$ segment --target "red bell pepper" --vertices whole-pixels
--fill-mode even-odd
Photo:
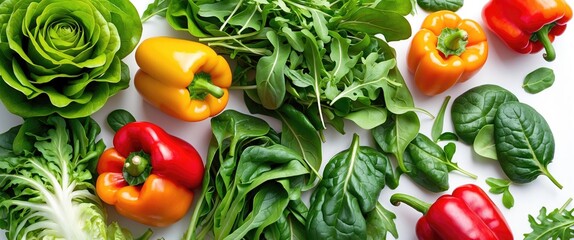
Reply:
[[[157,125],[147,122],[131,122],[118,129],[113,140],[114,147],[107,150],[100,156],[97,168],[99,175],[96,184],[96,192],[103,201],[114,206],[120,214],[131,219],[150,226],[167,226],[181,219],[188,212],[193,200],[193,189],[200,186],[203,178],[204,166],[201,157],[193,146],[181,139],[167,133]]]
[[[520,53],[536,53],[545,48],[544,58],[548,61],[555,60],[555,51],[552,44],[556,36],[560,35],[566,30],[566,24],[572,17],[572,10],[565,0],[492,0],[487,3],[483,9],[482,16],[488,28],[504,41],[507,46]]]
[[[467,184],[455,189],[451,195],[444,195],[438,198],[432,205],[405,194],[398,193],[391,196],[391,204],[396,205],[402,202],[414,208],[425,215],[418,220],[416,227],[416,232],[418,239],[424,240],[445,239],[452,239],[463,240],[467,239],[502,240],[512,240],[513,236],[507,223],[500,211],[484,191],[478,186],[471,184]]]

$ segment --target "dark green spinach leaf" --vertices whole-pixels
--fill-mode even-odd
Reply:
[[[365,239],[367,235],[367,222],[365,215],[376,210],[379,195],[385,184],[385,166],[386,156],[373,148],[360,146],[358,134],[354,134],[352,143],[349,149],[336,154],[326,165],[323,173],[323,177],[311,197],[307,225],[308,239]],[[393,229],[395,226],[388,226],[384,229]]]
[[[122,127],[128,123],[137,121],[136,120],[135,118],[132,114],[125,110],[121,109],[118,109],[113,111],[107,116],[106,120],[108,124],[113,131],[116,132]]]
[[[515,95],[503,88],[496,85],[487,84],[472,88],[459,96],[453,102],[451,109],[451,116],[456,134],[466,143],[471,145],[474,141],[476,136],[482,127],[488,124],[492,124],[497,110],[500,105],[506,102],[514,101],[518,101]]]
[[[408,171],[404,165],[403,155],[408,145],[418,134],[420,127],[420,123],[417,115],[413,112],[408,112],[403,114],[394,116],[394,118],[390,118],[383,124],[371,130],[371,134],[373,135],[375,141],[382,151],[386,153],[393,154],[396,158],[401,171],[408,172]]]
[[[553,70],[549,68],[545,67],[541,67],[528,74],[525,78],[522,86],[525,91],[529,93],[534,94],[538,93],[552,86],[555,80],[555,75]]]
[[[540,175],[545,175],[559,188],[563,187],[550,173],[547,167],[552,161],[554,157],[555,145],[554,138],[550,127],[544,118],[533,108],[527,104],[516,102],[508,102],[501,104],[496,113],[494,124],[494,132],[498,161],[506,175],[514,182],[519,183],[527,183],[532,181]]]
[[[449,10],[455,12],[461,8],[464,4],[464,0],[417,0],[417,4],[424,10],[433,12],[443,10]]]

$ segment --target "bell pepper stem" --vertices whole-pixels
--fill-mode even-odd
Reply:
[[[396,193],[391,196],[390,200],[391,204],[397,206],[401,203],[405,203],[406,204],[425,215],[426,215],[427,212],[431,205],[431,204],[425,202],[412,196],[406,194],[400,193]]]
[[[444,28],[439,35],[437,45],[437,49],[446,57],[453,55],[459,56],[466,50],[466,46],[468,42],[468,34],[465,30],[459,29]]]
[[[535,33],[537,41],[541,41],[540,42],[543,46],[546,52],[545,52],[543,56],[545,60],[549,62],[554,60],[556,57],[556,53],[551,41],[548,35],[551,28],[552,28],[553,24],[547,24],[538,31]]]
[[[151,173],[151,166],[148,154],[142,151],[138,152],[133,152],[127,157],[123,167],[123,174],[124,178],[129,185],[138,185],[143,183]]]
[[[191,98],[196,99],[202,100],[209,94],[217,98],[221,98],[224,94],[224,90],[221,88],[213,84],[211,81],[210,75],[206,73],[199,73],[194,76],[192,83],[188,87],[189,92]]]

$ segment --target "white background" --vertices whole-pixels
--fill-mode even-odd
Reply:
[[[408,84],[415,100],[415,105],[436,115],[446,95],[452,96],[452,100],[472,87],[488,83],[499,85],[513,92],[521,101],[530,105],[540,112],[548,122],[555,136],[556,148],[554,161],[549,165],[549,170],[564,187],[561,191],[543,175],[531,183],[510,186],[516,201],[515,206],[509,210],[502,206],[501,195],[489,194],[495,203],[499,205],[511,227],[516,239],[522,239],[524,233],[531,232],[527,218],[529,214],[536,216],[543,205],[551,209],[560,207],[569,198],[574,196],[574,184],[571,179],[574,169],[573,146],[571,138],[574,134],[574,78],[574,52],[572,48],[574,40],[574,29],[570,28],[553,43],[557,51],[557,59],[550,63],[543,60],[541,53],[529,55],[517,54],[504,45],[497,37],[487,30],[490,51],[486,64],[481,71],[466,83],[459,84],[441,95],[430,97],[422,96],[412,83],[412,75],[406,70],[406,55],[411,39],[389,43],[397,52],[398,65]],[[392,193],[399,192],[407,193],[432,203],[438,196],[451,192],[455,187],[467,183],[473,183],[488,189],[484,181],[487,177],[506,178],[497,162],[481,158],[475,155],[469,146],[457,142],[457,151],[453,159],[463,168],[479,176],[477,181],[454,172],[450,174],[450,190],[439,194],[429,192],[413,184],[407,176],[402,176],[399,187],[395,190],[384,188],[379,199],[382,204],[397,215],[395,222],[399,232],[399,239],[415,239],[414,226],[421,214],[405,205],[394,207],[388,201]],[[114,109],[122,108],[130,111],[139,120],[151,121],[161,126],[169,132],[186,140],[195,146],[204,158],[211,135],[209,121],[190,123],[171,118],[144,102],[131,83],[128,89],[111,98],[105,106],[93,116],[102,126],[102,137],[108,146],[111,146],[112,132],[105,122],[106,115]],[[360,129],[349,122],[346,126],[346,134],[342,135],[329,128],[325,133],[326,141],[323,146],[323,165],[336,153],[349,147],[353,132],[360,134],[362,145],[375,146],[368,131]],[[552,87],[535,95],[526,93],[521,87],[524,76],[530,72],[542,66],[553,68],[557,79]],[[191,38],[186,32],[174,32],[163,18],[154,17],[144,24],[142,40],[154,36],[166,35],[182,38]],[[180,239],[187,227],[189,220],[189,215],[175,224],[164,228],[153,228],[156,238]],[[465,1],[465,5],[457,13],[462,17],[476,20],[484,27],[481,12],[486,0]],[[108,210],[110,220],[118,220],[123,226],[129,228],[137,237],[148,227],[120,217],[111,206]],[[1,104],[0,109],[0,131],[3,132],[23,121],[19,117],[11,114]],[[232,91],[228,107],[247,113],[239,91]],[[416,14],[408,17],[414,33],[418,30],[423,19],[428,13],[418,8]],[[430,136],[430,130],[433,120],[425,115],[419,115],[421,122],[421,132]],[[123,60],[130,66],[132,77],[138,68],[133,53]],[[449,104],[445,118],[445,131],[453,131]],[[133,3],[141,14],[151,0],[138,0]],[[276,128],[280,125],[273,119],[265,118]],[[574,5],[574,1],[567,0],[570,5]]]

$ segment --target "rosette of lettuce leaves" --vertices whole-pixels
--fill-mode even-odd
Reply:
[[[122,59],[132,52],[141,38],[142,26],[137,10],[129,0],[5,0],[0,3],[0,86],[0,99],[11,113],[24,117],[45,116],[55,113],[67,118],[85,117],[90,115],[101,108],[111,96],[128,87],[130,79],[129,69]]]

